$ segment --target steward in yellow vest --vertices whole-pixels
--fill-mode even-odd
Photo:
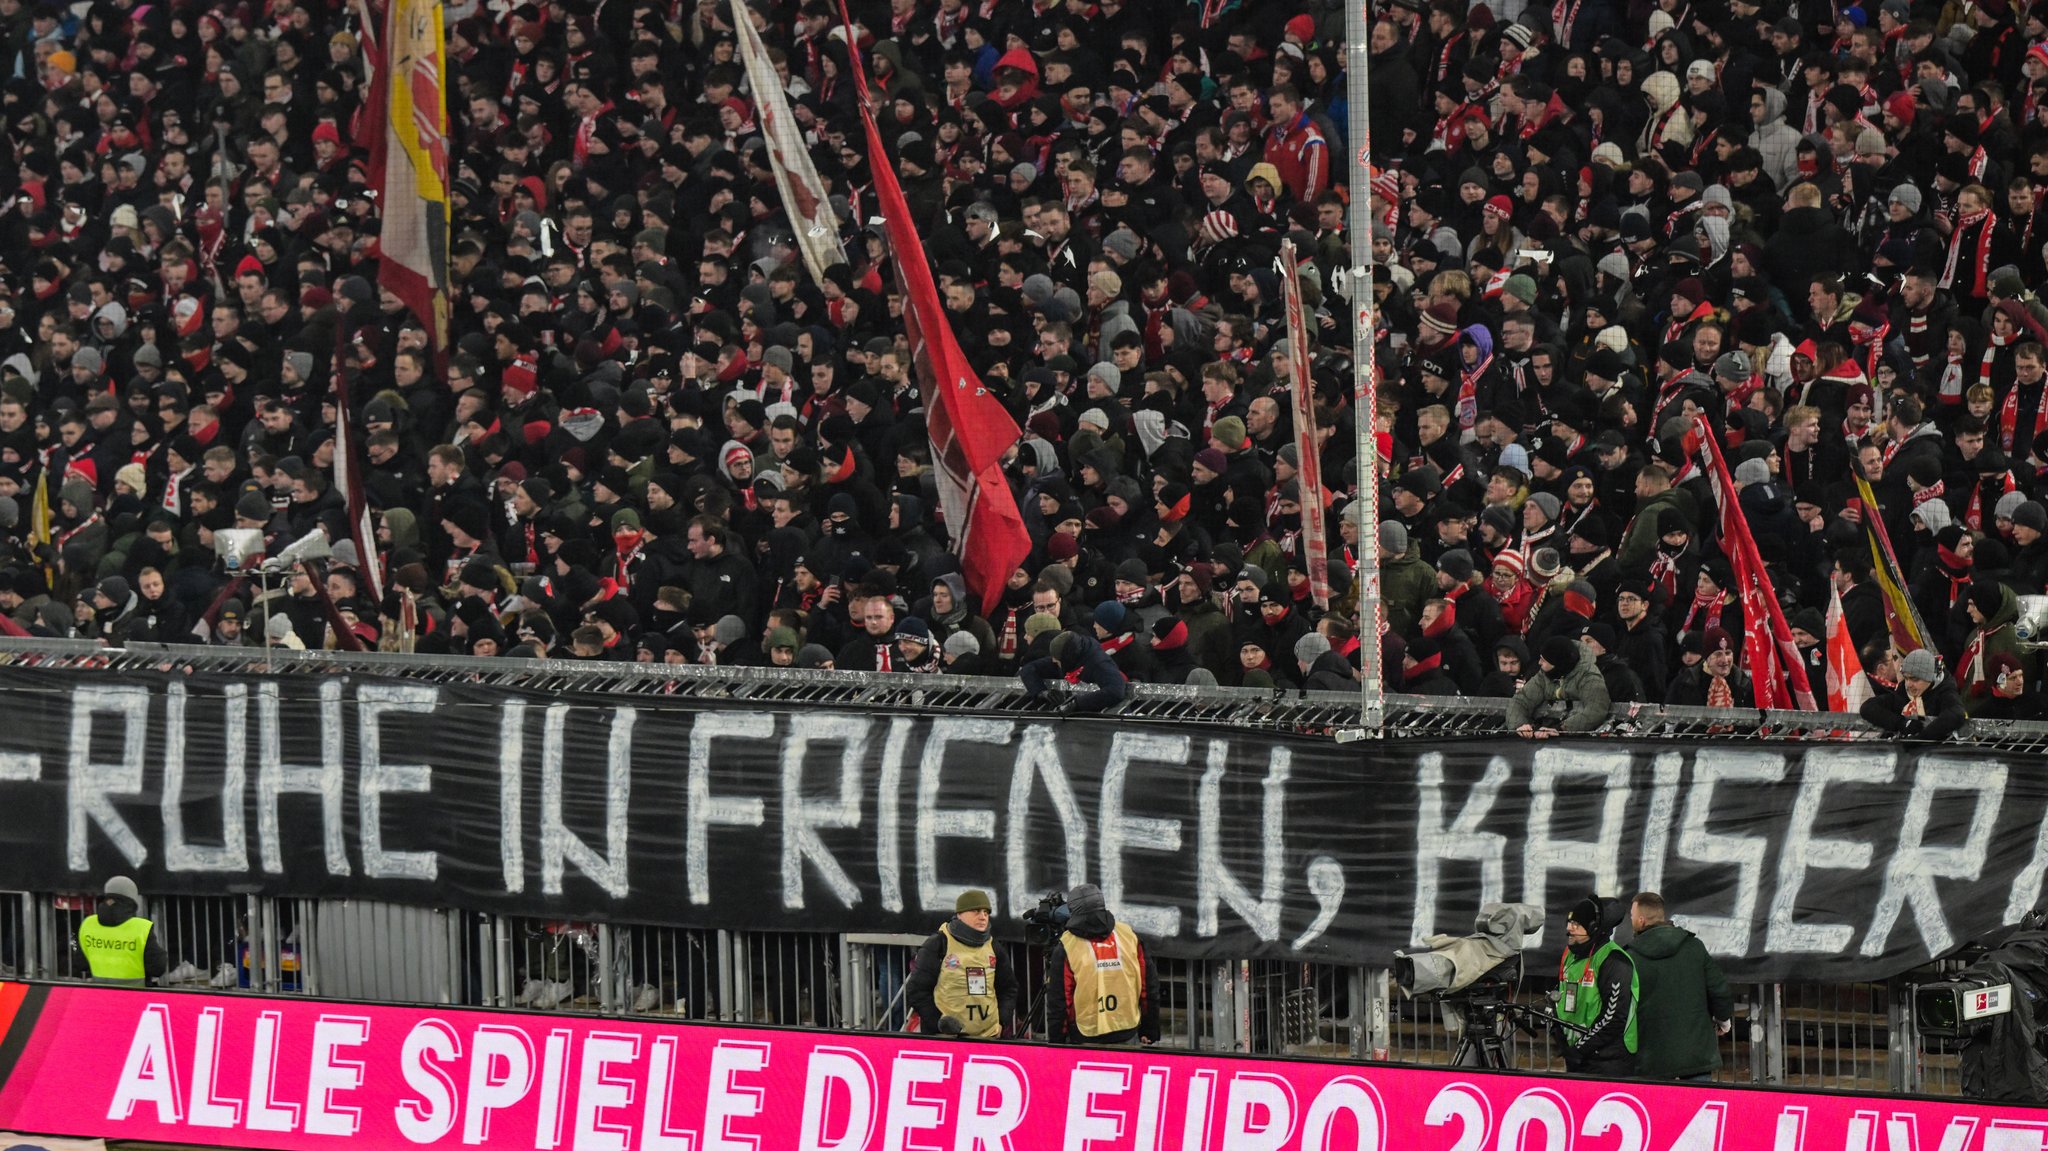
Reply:
[[[1050,1041],[1107,1045],[1155,1044],[1160,1040],[1160,1026],[1153,988],[1154,976],[1143,946],[1132,927],[1114,919],[1098,886],[1086,883],[1073,888],[1068,897],[1069,922],[1061,940],[1063,963],[1048,965],[1048,1032]]]
[[[149,979],[163,975],[168,968],[167,953],[160,934],[154,931],[152,921],[141,915],[141,897],[133,880],[121,875],[107,881],[95,914],[87,917],[80,926],[76,941],[77,950],[95,981],[143,987]]]
[[[993,942],[990,931],[991,901],[985,891],[967,890],[956,899],[956,914],[920,947],[906,985],[905,996],[915,1015],[914,1029],[930,1033],[956,1034],[974,1038],[1000,1038],[1013,1029],[1018,996],[1016,979]]]

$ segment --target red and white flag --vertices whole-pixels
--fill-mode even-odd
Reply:
[[[872,164],[874,193],[885,228],[903,303],[903,319],[923,402],[943,518],[970,591],[978,596],[984,614],[999,606],[1008,578],[1030,554],[1032,544],[1001,466],[1002,455],[1021,438],[1021,430],[1001,400],[983,384],[953,336],[903,192],[889,163]],[[887,155],[871,111],[862,110],[870,156]],[[855,79],[865,88],[864,70],[855,65]]]
[[[1828,711],[1850,713],[1858,712],[1862,704],[1875,694],[1847,627],[1839,589],[1834,588],[1827,617],[1826,637]]]
[[[1738,501],[1736,488],[1718,444],[1704,419],[1696,419],[1688,438],[1720,512],[1720,544],[1730,563],[1743,608],[1745,658],[1753,681],[1757,707],[1765,709],[1815,710],[1816,703],[1796,644]]]
[[[839,225],[806,145],[789,108],[786,94],[743,0],[732,0],[732,17],[737,36],[739,52],[746,69],[771,166],[781,200],[790,217],[798,247],[815,282],[823,283],[827,268],[847,261],[839,236]]]
[[[336,486],[345,498],[349,528],[359,558],[360,586],[378,605],[382,604],[384,594],[382,566],[363,484],[362,448],[354,423],[355,418],[346,368],[334,371],[337,418],[334,464]]]
[[[1302,511],[1302,549],[1313,601],[1318,609],[1328,609],[1330,599],[1327,537],[1327,501],[1320,469],[1320,445],[1316,432],[1313,390],[1309,367],[1309,343],[1298,278],[1298,260],[1294,244],[1289,240],[1282,242],[1280,258],[1287,329],[1287,349],[1291,369],[1289,382],[1298,455],[1297,480]]]

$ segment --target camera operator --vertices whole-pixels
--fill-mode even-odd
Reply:
[[[1151,1045],[1160,1041],[1160,1027],[1150,962],[1134,930],[1111,914],[1099,886],[1084,883],[1069,892],[1067,933],[1060,939],[1065,961],[1056,969],[1048,964],[1048,1036],[1051,1041],[1112,1046]]]
[[[1567,1071],[1609,1078],[1624,1078],[1634,1075],[1638,1045],[1637,1010],[1639,987],[1634,964],[1626,951],[1612,941],[1612,933],[1622,920],[1623,908],[1618,901],[1590,895],[1571,908],[1566,928],[1567,948],[1560,958],[1558,999],[1555,1004],[1556,1019],[1571,1026],[1563,1029]]]
[[[1018,995],[1016,978],[1000,960],[990,933],[992,901],[983,890],[969,889],[956,898],[956,913],[919,948],[906,984],[905,995],[917,1018],[918,1030],[976,1038],[1000,1038],[1014,1026]]]

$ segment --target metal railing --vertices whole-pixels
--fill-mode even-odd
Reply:
[[[1015,678],[629,663],[158,645],[111,649],[80,641],[0,637],[0,665],[278,675],[380,675],[434,682],[698,700],[839,706],[874,711],[1014,713],[1038,710]],[[1360,722],[1360,700],[1356,694],[1134,683],[1130,697],[1115,713],[1118,718],[1316,734],[1356,731]],[[1728,740],[1772,739],[1879,742],[1889,737],[1852,716],[1839,713],[1692,707],[1647,703],[1620,703],[1599,735],[1677,738],[1707,736]],[[1498,735],[1503,731],[1506,699],[1388,695],[1383,735],[1401,737]],[[2048,722],[1975,720],[1953,742],[2012,752],[2048,752]]]
[[[551,920],[349,901],[225,896],[158,898],[154,910],[171,952],[170,984],[181,987],[869,1030],[901,1028],[908,1010],[900,993],[917,937],[753,932]],[[1023,713],[1034,707],[1010,679],[191,647],[106,649],[82,642],[0,639],[0,665],[287,676],[370,675],[539,690],[940,712]],[[1456,1044],[1436,1005],[1405,1000],[1384,969],[1285,961],[1159,959],[1157,966],[1162,1023],[1169,1044],[1198,1050],[1373,1058],[1428,1064],[1448,1063]],[[1723,1080],[1956,1093],[1954,1047],[1914,1033],[1905,976],[1878,985],[1753,985],[1738,989],[1737,1026],[1722,1042]],[[1353,695],[1137,685],[1120,718],[1330,735],[1357,727],[1360,701]],[[1880,734],[1841,715],[1621,705],[1605,731],[1630,736],[1876,740]],[[82,976],[70,946],[89,897],[0,892],[0,974],[61,980]],[[1505,700],[1388,697],[1385,735],[1404,737],[1476,737],[1501,731]],[[2016,751],[2048,751],[2048,723],[1978,723],[1962,737],[1980,746]],[[1563,1060],[1547,1035],[1513,1044],[1516,1067],[1559,1071]],[[1033,990],[1046,959],[1043,949],[1010,944],[1008,958]]]
[[[902,993],[918,936],[726,931],[525,918],[337,900],[165,896],[151,900],[150,914],[162,930],[172,969],[158,984],[182,990],[276,994],[854,1030],[901,1030],[908,1012]],[[1393,988],[1385,969],[1273,960],[1159,960],[1155,964],[1164,1046],[1177,1049],[1448,1065],[1458,1043],[1440,1004],[1409,999]],[[1736,1027],[1722,1041],[1721,1081],[1958,1095],[1957,1055],[1950,1041],[1923,1039],[1912,1029],[1908,981],[1845,985],[1748,985],[1737,987]],[[76,981],[85,975],[71,943],[89,906],[89,896],[0,892],[0,976]],[[1042,1033],[1045,947],[1003,944],[1024,992],[1019,1011],[1034,1034]],[[1517,1036],[1509,1049],[1518,1070],[1562,1072],[1563,1054],[1549,1035]],[[1520,1001],[1541,1004],[1545,988],[1539,966],[1531,966]]]

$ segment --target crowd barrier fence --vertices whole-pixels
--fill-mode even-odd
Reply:
[[[161,897],[151,908],[172,953],[164,986],[422,1004],[452,1004],[871,1031],[901,1029],[909,1012],[900,990],[919,936],[715,930],[558,920],[368,902],[224,895]],[[0,665],[287,676],[371,674],[426,681],[766,703],[1004,713],[1032,706],[1012,679],[802,671],[174,646],[108,649],[82,642],[0,639]],[[1157,964],[1166,1043],[1196,1051],[1347,1057],[1438,1065],[1450,1063],[1457,1043],[1438,1005],[1404,997],[1386,969],[1272,960],[1164,959]],[[1934,968],[1877,983],[1738,986],[1736,1027],[1722,1042],[1721,1081],[1954,1095],[1960,1092],[1953,1044],[1916,1035],[1910,1009],[1912,983],[1942,977]],[[1389,696],[1381,733],[1359,732],[1359,698],[1345,694],[1137,685],[1121,714],[1177,723],[1360,738],[1499,734],[1505,701]],[[1876,741],[1881,734],[1840,714],[1623,705],[1602,734],[1699,738]],[[0,892],[0,976],[71,981],[86,974],[71,944],[92,896],[74,892]],[[1973,723],[1957,741],[2016,754],[2048,752],[2048,722]],[[1509,1047],[1518,1069],[1562,1071],[1562,1056],[1548,1036],[1516,1035]],[[1032,989],[1046,956],[1043,947],[1006,943]],[[1541,1000],[1544,973],[1530,970],[1523,1001]],[[1043,1006],[1034,992],[1025,1007],[1037,1027]]]

